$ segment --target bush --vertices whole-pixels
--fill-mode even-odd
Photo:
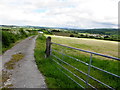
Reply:
[[[18,31],[20,32],[16,34],[9,31],[2,31],[2,47],[5,48],[9,47],[12,43],[14,43],[18,40],[29,36],[29,34],[27,34],[22,28]]]
[[[20,28],[20,33],[22,37],[28,37],[28,34],[22,29],[24,28]]]
[[[15,34],[5,31],[2,31],[2,45],[3,47],[7,47],[11,45],[10,44],[15,42],[17,39]]]
[[[74,37],[73,33],[72,35],[71,33],[70,37]]]

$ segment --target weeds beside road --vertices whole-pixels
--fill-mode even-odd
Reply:
[[[54,65],[53,61],[52,63],[50,56],[49,58],[45,58],[45,49],[46,45],[45,47],[46,40],[45,36],[39,36],[36,41],[35,55],[34,53],[36,60],[36,62],[40,71],[42,72],[45,77],[46,83],[49,89],[50,88],[78,88],[78,87],[73,81],[72,83],[70,79],[69,79],[57,69],[56,70],[56,65]]]

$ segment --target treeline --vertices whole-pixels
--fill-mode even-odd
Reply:
[[[103,29],[105,28],[101,29],[89,29],[81,30],[83,29],[79,30],[73,30],[79,32],[80,33],[84,33],[97,34],[110,35],[118,34],[118,29],[111,29],[113,28],[109,29]]]
[[[70,37],[85,38],[91,38],[96,39],[107,40],[116,41],[120,41],[120,35],[107,35],[93,34],[76,34],[72,33],[74,34],[70,34]]]
[[[118,29],[95,29],[81,30],[70,30],[56,29],[41,29],[38,31],[41,31],[47,34],[49,34],[63,36],[75,37],[80,38],[91,38],[96,39],[107,40],[116,41],[120,41],[120,34],[119,36],[118,32],[119,34]]]
[[[4,30],[0,31],[2,32],[2,51],[4,52],[6,49],[10,47],[12,43],[14,43],[18,40],[23,39],[31,35],[34,35],[38,33],[35,31],[25,30],[22,28],[18,29],[20,30]]]

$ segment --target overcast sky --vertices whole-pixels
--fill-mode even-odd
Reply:
[[[120,0],[0,0],[0,24],[11,25],[30,25],[41,26],[60,27],[79,28],[117,28],[118,20],[118,1]]]

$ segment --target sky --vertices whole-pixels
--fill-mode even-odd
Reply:
[[[0,25],[31,25],[36,26],[55,27],[59,27],[78,28],[85,28],[83,29],[92,28],[117,28],[118,26],[118,4],[119,0],[0,0]]]

